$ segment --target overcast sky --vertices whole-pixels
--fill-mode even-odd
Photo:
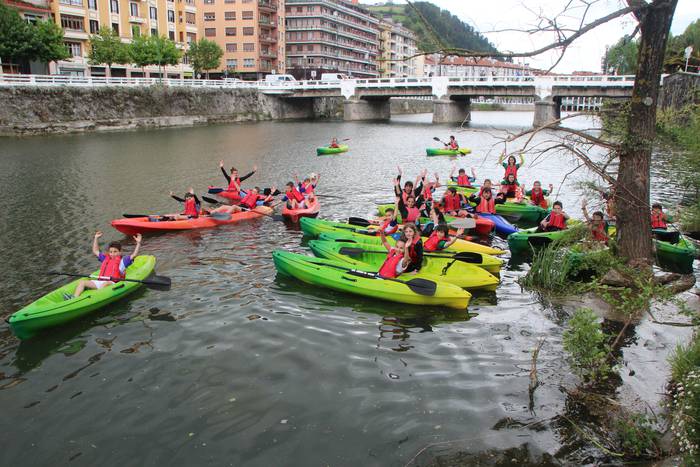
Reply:
[[[541,9],[550,17],[564,6],[569,0],[429,0],[434,4],[449,11],[481,32],[501,51],[511,51],[516,52],[532,50],[552,42],[553,36],[546,34],[529,35],[517,32],[487,32],[506,29],[527,29],[535,23],[536,13]],[[631,33],[636,23],[630,15],[596,28],[574,42],[554,71],[566,73],[576,70],[600,71],[601,59],[606,45],[613,44],[626,33]],[[689,24],[700,17],[700,0],[678,0],[672,30],[673,35],[681,34]],[[589,12],[588,16],[591,20],[604,16],[626,5],[620,0],[600,0]],[[558,53],[547,53],[537,57],[525,58],[525,62],[536,68],[548,69],[557,61]],[[570,13],[571,19],[568,25],[576,25],[580,20],[582,9]],[[378,4],[378,0],[360,0],[366,4]],[[394,3],[405,3],[400,0],[394,0]]]

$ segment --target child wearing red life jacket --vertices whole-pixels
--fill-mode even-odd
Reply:
[[[388,252],[387,257],[377,273],[378,276],[384,278],[395,278],[404,272],[410,261],[410,254],[408,250],[408,244],[406,238],[402,233],[392,248],[386,239],[386,235],[383,230],[380,230],[380,237],[384,246]]]
[[[374,225],[378,225],[379,229],[378,230],[386,235],[391,235],[395,234],[398,230],[398,223],[396,220],[396,212],[394,208],[387,208],[383,217],[380,219],[369,221]]]
[[[182,220],[198,218],[201,213],[201,203],[198,197],[194,193],[193,188],[190,188],[188,192],[184,195],[184,199],[174,195],[172,191],[170,192],[170,196],[177,201],[184,203],[184,211],[180,214],[174,216],[176,220]]]
[[[521,166],[524,165],[524,155],[520,152],[520,163],[517,163],[514,155],[508,156],[507,162],[503,162],[505,155],[504,151],[499,157],[498,165],[502,165],[505,171],[502,179],[507,180],[509,175],[513,175],[516,181],[517,179],[518,171]]]
[[[601,242],[605,244],[609,241],[609,237],[607,233],[607,224],[604,219],[604,214],[600,211],[595,211],[590,217],[587,208],[586,201],[585,198],[582,202],[582,209],[584,217],[588,224],[590,234],[593,240],[597,242]]]
[[[555,201],[552,206],[552,210],[548,216],[542,221],[538,227],[537,232],[548,232],[561,230],[565,230],[567,227],[566,223],[569,217],[563,210],[563,204],[559,201]]]
[[[473,182],[476,180],[476,176],[475,169],[471,166],[471,177],[467,175],[465,169],[461,168],[458,172],[458,174],[455,178],[454,173],[457,167],[453,164],[450,174],[450,179],[454,182],[456,182],[458,186],[463,187],[471,187]]]
[[[424,250],[428,252],[437,251],[445,249],[452,245],[464,232],[464,229],[458,229],[456,232],[456,236],[452,237],[449,236],[449,229],[447,225],[441,224],[433,231],[423,245]]]
[[[428,205],[432,203],[433,199],[433,194],[435,190],[441,186],[439,180],[439,175],[436,173],[434,174],[435,180],[434,182],[429,181],[429,177],[426,177],[427,173],[422,174],[421,183],[423,187],[421,194],[423,201]]]
[[[241,183],[254,174],[257,170],[257,166],[253,165],[253,170],[249,173],[241,177],[238,176],[238,172],[235,167],[231,167],[229,176],[224,168],[224,163],[222,159],[219,164],[221,170],[228,184],[226,191],[228,195],[227,197],[231,200],[232,204],[237,204],[240,200]]]
[[[417,199],[422,195],[423,189],[422,181],[427,173],[424,169],[416,179],[415,183],[407,180],[402,191],[400,184],[403,173],[401,167],[397,166],[399,174],[394,180],[394,188],[395,196],[403,197],[404,203],[409,196],[412,196]]]
[[[493,187],[492,186],[492,182],[489,178],[485,179],[484,180],[480,189],[479,188],[479,192],[478,196],[482,195],[484,191],[492,191]]]
[[[101,231],[97,231],[94,236],[92,248],[93,254],[97,257],[101,264],[99,277],[92,279],[84,279],[79,281],[73,294],[64,294],[64,300],[69,300],[80,296],[85,289],[89,289],[98,290],[107,286],[112,285],[125,277],[125,270],[133,263],[133,259],[138,255],[142,239],[141,233],[132,238],[137,242],[132,255],[122,256],[122,246],[120,242],[114,242],[110,243],[106,253],[101,253],[99,247],[99,238],[103,235]]]
[[[339,148],[340,146],[336,137],[333,137],[328,147],[331,148]]]
[[[515,174],[509,174],[501,183],[500,191],[504,194],[506,198],[517,198],[520,188],[519,182],[516,179]]]
[[[476,193],[469,197],[469,201],[476,204],[475,211],[477,213],[494,214],[496,213],[495,204],[502,204],[505,202],[505,198],[501,192],[498,197],[495,199],[491,190],[486,190],[481,193],[481,196],[476,196]]]
[[[418,207],[416,204],[416,199],[411,196],[407,198],[405,203],[401,197],[397,197],[396,201],[395,210],[400,214],[404,225],[411,224],[415,225],[418,220],[421,216],[421,211],[425,209],[425,205]]]
[[[403,232],[406,238],[408,254],[409,254],[410,261],[404,272],[417,272],[421,269],[423,260],[423,244],[417,226],[414,224],[404,224]]]
[[[449,187],[444,194],[441,202],[442,208],[445,214],[452,216],[460,216],[462,209],[463,204],[467,204],[465,198],[463,194],[458,192],[455,187]]]
[[[547,209],[548,203],[545,197],[552,193],[553,187],[551,183],[548,190],[543,190],[540,181],[535,181],[531,190],[525,192],[528,197],[529,195],[529,200],[530,204],[542,207],[543,209]]]
[[[654,203],[652,206],[651,215],[651,229],[667,229],[667,224],[668,220],[667,217],[663,211],[662,205],[658,203]]]
[[[305,196],[314,193],[316,187],[321,175],[313,174],[311,176],[304,179],[303,182],[299,182],[297,175],[294,175],[294,179],[297,184],[297,190]]]
[[[256,186],[248,191],[241,201],[239,205],[225,205],[211,211],[211,213],[233,213],[240,212],[244,210],[255,210],[258,206],[258,202],[262,201],[263,205],[273,200],[276,192],[276,187],[270,187],[270,194],[264,195],[260,194],[260,188]],[[270,210],[270,208],[266,208],[266,210]]]
[[[301,209],[305,208],[305,200],[304,196],[295,186],[294,182],[288,182],[286,185],[286,189],[282,200],[287,202],[287,209]]]
[[[445,149],[455,150],[459,149],[459,145],[455,137],[456,136],[451,135],[448,142],[445,145]]]

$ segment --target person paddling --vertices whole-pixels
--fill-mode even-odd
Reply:
[[[459,145],[455,137],[451,135],[448,142],[445,144],[445,148],[448,149],[453,150],[457,150],[459,149]]]
[[[174,195],[172,191],[170,192],[170,196],[177,201],[184,203],[184,210],[182,213],[175,216],[175,220],[197,219],[201,213],[201,202],[194,192],[193,188],[190,188],[188,192],[184,195],[184,199]]]
[[[433,231],[425,242],[424,245],[424,250],[430,252],[437,251],[449,248],[464,232],[463,228],[458,229],[454,237],[449,237],[449,230],[448,226],[444,224],[439,224]]]
[[[331,148],[339,148],[340,146],[337,137],[333,137],[328,147]]]
[[[563,204],[559,201],[555,201],[552,206],[552,210],[548,216],[542,221],[538,227],[537,232],[550,232],[554,231],[565,230],[567,227],[566,223],[569,217],[563,210]]]
[[[519,154],[520,158],[520,163],[517,163],[515,156],[511,155],[507,157],[507,162],[503,162],[505,156],[505,152],[502,152],[499,158],[498,164],[503,166],[504,170],[505,170],[503,178],[505,180],[507,180],[510,174],[514,175],[516,181],[517,179],[518,171],[521,166],[525,164],[524,155],[521,153]]]
[[[547,196],[551,193],[553,189],[553,185],[551,183],[548,190],[543,190],[540,181],[535,181],[531,190],[525,192],[527,196],[528,194],[530,204],[542,207],[543,209],[547,209],[548,205],[548,200],[544,197]]]
[[[239,178],[238,170],[234,167],[231,167],[229,175],[224,168],[224,163],[221,159],[219,166],[228,184],[227,191],[227,198],[230,199],[232,204],[237,204],[241,199],[240,195],[241,187],[241,183],[253,175],[257,170],[257,166],[253,165],[253,170],[249,173]]]
[[[99,245],[99,239],[104,234],[100,231],[96,231],[93,240],[92,251],[101,264],[98,279],[83,279],[79,281],[73,294],[64,294],[64,300],[69,300],[80,296],[85,289],[99,290],[107,286],[112,285],[124,278],[126,269],[133,263],[133,259],[138,255],[142,239],[141,233],[132,238],[137,242],[132,255],[122,256],[122,247],[121,243],[116,241],[109,244],[106,253],[100,252]]]
[[[476,181],[476,174],[475,169],[471,166],[471,177],[466,174],[466,169],[460,168],[456,177],[453,175],[456,169],[456,165],[453,165],[449,176],[452,181],[457,183],[458,186],[463,187],[472,187],[472,182]]]
[[[609,241],[609,237],[607,233],[608,226],[604,219],[604,214],[600,211],[594,211],[591,218],[587,210],[587,203],[585,199],[582,202],[582,210],[584,218],[586,219],[591,236],[594,241],[601,242],[605,244]]]
[[[386,238],[386,235],[382,229],[380,232],[380,237],[383,245],[388,251],[387,257],[377,273],[379,277],[386,278],[396,278],[405,271],[409,264],[410,260],[409,246],[406,238],[403,234],[397,239],[394,246],[390,245]]]

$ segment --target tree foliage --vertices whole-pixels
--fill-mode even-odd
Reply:
[[[637,70],[638,44],[628,36],[624,36],[615,44],[607,49],[604,59],[604,72],[607,73],[612,69],[614,74],[625,75],[635,74]]]
[[[110,70],[113,64],[128,64],[130,59],[128,47],[110,27],[101,27],[97,35],[92,35],[89,42],[90,48],[88,55],[89,63],[93,65],[102,64],[106,64]]]
[[[217,43],[203,38],[198,41],[191,44],[188,54],[190,59],[190,62],[196,75],[201,71],[206,71],[208,76],[208,70],[219,68],[221,58],[223,55],[223,51]]]
[[[27,60],[37,60],[47,62],[68,58],[70,54],[63,42],[63,30],[52,21],[41,21],[31,25],[21,17],[17,11],[5,5],[0,2],[0,57],[10,61]]]
[[[685,63],[684,51],[687,46],[693,46],[693,51],[689,61],[689,71],[697,72],[700,71],[700,41],[700,18],[689,25],[683,33],[677,36],[671,36],[668,42],[665,63],[667,71],[675,71],[680,67],[684,67]]]

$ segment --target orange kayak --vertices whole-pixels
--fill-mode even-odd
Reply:
[[[222,225],[232,224],[242,221],[258,218],[264,215],[255,211],[243,211],[231,214],[230,219],[224,220],[215,219],[209,216],[204,215],[194,219],[176,220],[156,220],[159,218],[168,216],[152,216],[120,219],[112,220],[111,225],[117,230],[127,235],[135,235],[139,233],[158,233],[182,231],[197,229],[212,228]]]
[[[317,201],[311,205],[302,209],[287,209],[286,203],[281,212],[283,216],[288,217],[296,218],[303,217],[313,217],[317,216],[320,210],[320,203]]]

